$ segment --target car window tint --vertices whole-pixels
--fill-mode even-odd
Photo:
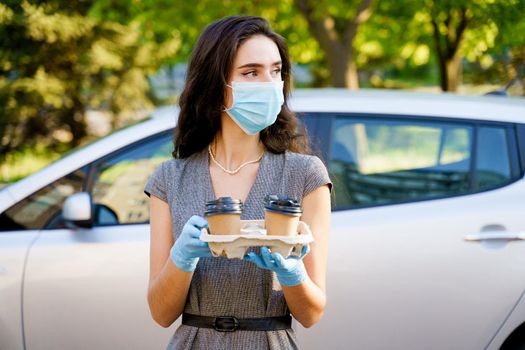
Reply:
[[[469,125],[430,122],[408,121],[375,118],[339,117],[335,121],[332,133],[329,160],[329,170],[334,182],[336,208],[344,208],[384,204],[451,195],[467,191],[469,187],[469,172],[471,159],[472,129]]]
[[[84,169],[80,169],[55,181],[22,200],[10,208],[0,215],[0,231],[15,230],[40,229],[48,227],[50,223],[56,222],[60,215],[62,206],[67,197],[73,193],[82,191],[82,185],[85,178],[85,173]]]
[[[478,133],[476,155],[476,166],[475,183],[478,189],[484,189],[500,185],[509,181],[512,179],[506,135],[505,129],[498,127],[480,127]]]
[[[94,206],[94,225],[130,224],[147,222],[149,218],[149,210],[147,198],[143,192],[143,188],[148,178],[162,161],[172,158],[173,145],[171,133],[163,133],[157,137],[106,159],[97,165],[92,190],[92,195]]]

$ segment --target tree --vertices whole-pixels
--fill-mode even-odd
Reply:
[[[368,20],[372,12],[372,0],[361,0],[353,14],[347,7],[348,2],[342,1],[335,1],[331,3],[325,1],[311,2],[307,0],[294,0],[295,4],[306,20],[310,31],[319,44],[325,55],[329,68],[332,85],[336,87],[347,87],[351,89],[359,89],[359,83],[356,64],[354,58],[354,49],[353,42],[356,35],[361,24]]]
[[[395,1],[381,0],[374,7],[374,12],[368,21],[362,24],[354,41],[356,63],[359,70],[361,79],[368,79],[368,83],[374,87],[400,88],[417,82],[421,83],[429,78],[430,72],[429,64],[431,57],[427,38],[421,35],[422,27],[420,22],[414,19],[415,15],[420,8],[420,1]],[[400,77],[403,81],[398,81]]]
[[[517,0],[515,3],[513,14],[498,14],[495,19],[496,24],[498,28],[498,36],[492,51],[493,56],[484,57],[484,65],[487,69],[491,69],[499,77],[503,77],[503,84],[510,94],[525,96],[525,37],[522,35],[516,35],[516,33],[522,33],[525,29],[525,17],[521,14],[525,13],[525,0]],[[492,59],[494,55],[496,59]]]
[[[152,105],[147,76],[155,72],[164,61],[176,53],[180,41],[175,32],[165,33],[165,39],[159,42],[139,18],[140,8],[129,16],[122,15],[117,19],[108,20],[99,12],[101,1],[42,1],[35,3],[14,0],[0,5],[0,35],[3,44],[0,50],[0,154],[33,146],[42,141],[54,149],[65,143],[68,148],[80,144],[87,134],[85,114],[88,109],[104,108],[114,113],[113,125],[117,126],[120,113],[131,110],[141,110]],[[133,10],[134,0],[114,2],[113,11],[104,12],[110,16],[118,11],[117,6]]]
[[[435,52],[437,57],[440,71],[440,84],[443,91],[456,91],[460,79],[461,61],[462,57],[468,56],[472,59],[488,49],[489,45],[494,45],[494,39],[498,32],[498,23],[507,22],[515,22],[523,13],[522,0],[500,0],[496,1],[474,0],[427,0],[426,8],[432,28]],[[470,45],[465,45],[470,38]]]
[[[471,10],[467,8],[467,4],[462,1],[457,2],[449,1],[427,1],[429,10],[436,55],[437,55],[440,72],[440,77],[441,89],[444,91],[456,91],[457,88],[461,58],[459,54],[459,50],[462,39],[467,26],[472,19]]]
[[[519,46],[516,41],[522,42],[522,37],[514,34],[519,31],[519,23],[523,22],[521,14],[525,13],[524,0],[427,0],[423,2],[415,0],[404,0],[394,1],[382,0],[374,9],[374,16],[362,26],[355,41],[358,66],[371,67],[383,72],[393,68],[398,71],[402,69],[404,75],[410,79],[418,74],[426,74],[426,80],[435,78],[443,91],[455,91],[463,78],[463,66],[468,69],[466,78],[473,82],[487,81],[488,76],[483,76],[484,68],[472,71],[472,67],[476,65],[487,67],[492,65],[494,61],[511,52],[514,60],[519,55],[515,48]],[[503,75],[499,74],[500,82]],[[491,73],[493,77],[498,75]]]

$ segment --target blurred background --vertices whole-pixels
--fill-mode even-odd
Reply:
[[[199,34],[208,23],[225,16],[240,14],[260,15],[268,19],[274,29],[287,39],[294,66],[295,88],[321,87],[401,89],[440,93],[446,92],[477,95],[493,92],[515,96],[525,95],[525,0],[263,0],[241,1],[214,0],[174,1],[165,0],[19,1],[2,0],[0,6],[0,184],[17,180],[41,168],[70,150],[144,118],[157,106],[176,103],[184,83],[186,63]]]

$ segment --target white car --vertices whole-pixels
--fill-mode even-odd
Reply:
[[[308,330],[295,323],[302,349],[523,349],[525,345],[525,100],[501,97],[465,97],[377,91],[348,92],[331,89],[294,91],[291,108],[299,113],[309,132],[313,146],[329,168],[335,191],[328,266],[328,305],[323,320]],[[0,349],[163,349],[180,321],[165,330],[152,320],[146,299],[149,262],[148,198],[143,192],[144,184],[158,163],[170,158],[177,108],[160,108],[152,118],[109,135],[70,154],[42,170],[0,191]]]

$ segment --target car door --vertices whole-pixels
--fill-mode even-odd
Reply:
[[[27,251],[31,243],[39,232],[36,230],[15,230],[17,231],[0,232],[0,305],[3,305],[0,309],[0,349],[18,349],[23,348],[22,318],[21,311],[22,306],[21,299],[23,271],[24,264]]]
[[[171,133],[167,132],[132,145],[92,164],[88,185],[95,209],[94,227],[90,229],[67,229],[58,217],[42,232],[31,248],[27,263],[24,292],[24,321],[27,349],[152,349],[165,347],[174,328],[164,329],[152,321],[147,302],[147,290],[149,267],[149,206],[143,187],[147,179],[157,165],[171,156],[172,146]]]
[[[516,152],[516,142],[511,125],[464,120],[405,117],[340,115],[332,118],[329,147],[326,152],[328,164],[335,191],[335,201],[330,238],[326,313],[320,323],[312,329],[299,329],[299,338],[304,349],[482,349],[486,347],[513,308],[525,289],[525,242],[514,239],[516,233],[525,231],[523,218],[525,189]]]
[[[70,194],[81,190],[82,183],[85,178],[85,168],[79,170],[51,183],[27,197],[11,205],[0,214],[0,345],[0,349],[24,349],[24,340],[22,310],[23,306],[22,298],[24,269],[29,249],[40,233],[42,228],[59,210],[66,197]]]

